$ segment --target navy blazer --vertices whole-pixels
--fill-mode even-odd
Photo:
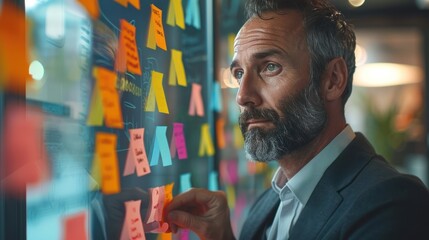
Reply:
[[[304,240],[317,239],[400,239],[429,239],[429,193],[426,187],[416,177],[399,173],[393,168],[380,156],[376,154],[373,148],[361,133],[357,133],[355,138],[328,168],[317,185],[293,228],[290,230],[290,240],[300,239]],[[240,238],[244,240],[255,239],[265,239],[266,228],[271,225],[279,204],[279,196],[270,188],[257,199],[251,209],[241,231]]]

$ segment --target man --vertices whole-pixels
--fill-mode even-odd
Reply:
[[[245,149],[249,158],[258,161],[277,161],[280,166],[273,178],[272,185],[254,204],[240,234],[240,239],[429,239],[429,194],[426,187],[415,177],[400,174],[386,163],[374,150],[365,138],[359,133],[354,133],[344,118],[344,106],[351,93],[353,73],[355,69],[355,35],[340,13],[324,0],[249,0],[246,6],[251,16],[236,37],[234,48],[235,53],[231,66],[231,72],[240,84],[236,99],[241,111],[239,122],[245,138]],[[221,192],[212,192],[202,189],[193,189],[176,197],[166,210],[172,231],[176,232],[178,227],[192,229],[201,239],[234,239],[225,195]]]

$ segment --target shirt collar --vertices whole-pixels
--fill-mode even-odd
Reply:
[[[339,155],[355,137],[355,134],[350,126],[348,124],[328,145],[311,160],[294,176],[288,181],[287,180],[280,167],[277,170],[272,179],[272,187],[274,191],[278,193],[281,199],[285,198],[285,195],[291,193],[299,200],[301,204],[305,206],[312,193],[325,171]]]

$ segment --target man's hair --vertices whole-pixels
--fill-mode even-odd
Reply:
[[[327,64],[333,59],[337,57],[342,57],[346,62],[348,73],[347,85],[342,96],[343,106],[351,94],[352,90],[352,84],[353,74],[355,70],[355,55],[356,37],[350,25],[346,23],[344,16],[331,4],[326,0],[248,0],[246,3],[246,9],[249,18],[256,15],[262,18],[262,13],[270,11],[280,14],[286,14],[283,10],[291,9],[300,11],[303,15],[303,24],[307,37],[307,44],[311,59],[310,66],[310,76],[311,82],[318,90],[320,87],[320,80],[321,76],[325,70]]]

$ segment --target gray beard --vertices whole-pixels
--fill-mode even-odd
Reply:
[[[295,96],[283,99],[279,105],[284,117],[280,118],[279,114],[275,111],[271,109],[260,109],[250,108],[240,114],[239,121],[240,127],[244,137],[246,154],[249,159],[261,162],[267,162],[280,159],[281,157],[291,153],[304,146],[316,137],[321,132],[325,125],[327,117],[323,102],[318,93],[311,85],[300,92]],[[259,128],[253,128],[248,130],[247,120],[252,118],[270,120],[275,125],[274,129],[266,130]]]

